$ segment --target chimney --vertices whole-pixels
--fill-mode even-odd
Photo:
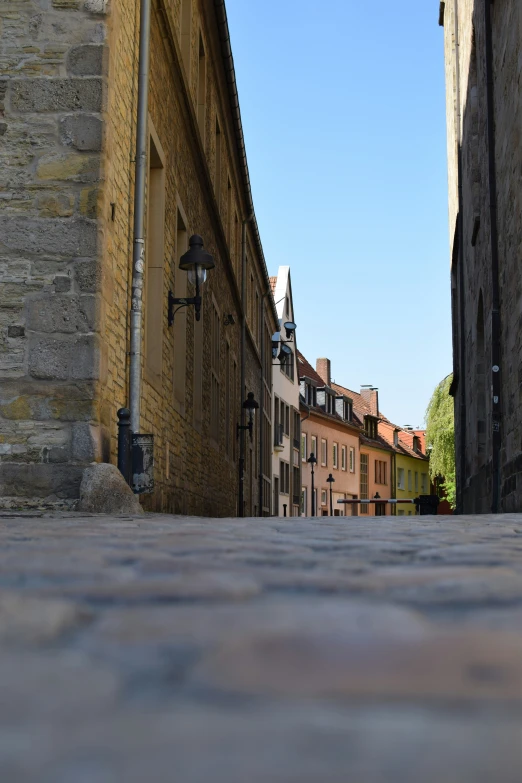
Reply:
[[[365,402],[368,406],[370,410],[371,415],[378,417],[379,412],[378,389],[374,387],[368,386],[370,387],[361,387],[361,396]]]
[[[323,381],[324,381],[325,385],[330,386],[331,382],[331,364],[329,359],[325,358],[319,358],[316,362],[316,371]]]

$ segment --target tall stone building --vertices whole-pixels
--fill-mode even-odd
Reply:
[[[447,102],[449,200],[454,371],[453,393],[455,401],[458,509],[462,512],[522,511],[522,134],[522,3],[518,0],[447,0],[440,4],[440,24],[444,26]]]
[[[133,0],[13,0],[0,8],[2,78],[0,82],[1,183],[0,244],[1,305],[0,314],[0,457],[0,492],[4,503],[74,503],[85,464],[95,461],[117,461],[117,410],[129,404],[129,367],[134,356],[138,380],[139,431],[155,437],[155,490],[143,499],[147,509],[214,515],[270,513],[270,458],[260,464],[260,452],[271,453],[271,337],[278,324],[253,207],[225,8],[220,0],[150,0],[150,57],[141,57],[141,70],[150,62],[144,132],[147,152],[141,156],[135,145],[140,94],[140,3]],[[194,307],[180,309],[169,326],[169,291],[176,299],[194,295],[194,287],[178,265],[192,234],[200,234],[215,263],[202,290],[201,321],[196,321]],[[142,270],[133,262],[133,225],[136,164],[145,164]],[[261,421],[242,442],[235,427],[245,419],[242,403],[251,390],[261,405]],[[134,347],[130,340],[131,313],[138,292],[143,293],[139,340]],[[244,477],[241,508],[238,504],[240,476]]]

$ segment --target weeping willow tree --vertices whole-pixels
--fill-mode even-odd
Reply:
[[[448,393],[452,382],[451,374],[436,386],[426,411],[426,442],[431,449],[430,462],[430,476],[432,480],[442,479],[444,491],[447,499],[453,508],[455,508],[456,495],[455,462],[454,416],[453,399]]]

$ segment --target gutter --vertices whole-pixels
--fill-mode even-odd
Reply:
[[[489,206],[491,230],[491,267],[492,289],[492,314],[491,329],[492,351],[491,371],[492,407],[492,513],[500,513],[500,452],[502,443],[500,394],[501,390],[501,347],[500,343],[501,325],[499,271],[499,248],[497,198],[497,177],[495,152],[496,140],[494,106],[493,41],[491,14],[491,0],[485,0],[484,6],[485,20],[485,41],[487,96],[487,128],[489,191]]]
[[[239,153],[240,165],[247,202],[247,214],[252,216],[251,220],[254,232],[256,248],[262,263],[266,283],[269,287],[269,277],[253,203],[248,165],[239,102],[238,92],[227,17],[224,0],[214,0],[214,4],[217,20],[222,53],[231,106],[232,114],[234,120],[237,148]],[[277,324],[278,318],[275,304],[272,300],[272,311]]]

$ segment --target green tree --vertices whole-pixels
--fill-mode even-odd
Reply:
[[[426,442],[431,449],[430,462],[430,479],[442,478],[444,490],[448,501],[455,508],[456,495],[454,417],[453,398],[448,394],[452,381],[452,373],[438,384],[434,391],[426,411]]]

